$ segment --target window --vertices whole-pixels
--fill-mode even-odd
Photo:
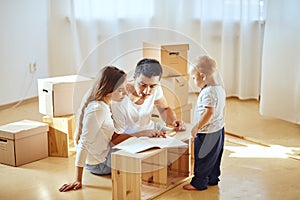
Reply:
[[[74,12],[75,18],[80,19],[101,19],[105,20],[105,19],[128,18],[137,18],[141,17],[146,18],[150,18],[154,15],[154,11],[153,0],[144,1],[138,0],[111,0],[107,1],[91,0],[86,1],[80,0],[74,0]]]

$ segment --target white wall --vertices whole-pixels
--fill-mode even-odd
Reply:
[[[50,77],[76,74],[76,60],[74,44],[72,32],[72,26],[70,18],[71,13],[70,12],[70,1],[52,0],[48,0],[49,2],[48,37],[49,62],[49,75]]]
[[[8,0],[0,2],[0,28],[1,26],[0,36],[0,105],[2,105],[37,96],[37,78],[46,77],[48,76],[48,58],[47,35],[47,26],[48,0]],[[37,69],[35,73],[31,74],[29,71],[29,63],[36,62]]]

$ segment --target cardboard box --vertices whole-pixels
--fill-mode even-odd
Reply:
[[[187,104],[180,107],[174,108],[173,110],[175,113],[178,119],[180,119],[186,123],[191,123],[192,119],[191,121],[191,116],[192,104],[190,103],[191,104]]]
[[[60,157],[68,157],[72,149],[75,153],[73,137],[75,130],[75,117],[74,115],[70,115],[68,116],[56,117],[44,116],[41,120],[49,125],[48,140],[48,148],[49,156]]]
[[[175,77],[163,77],[160,82],[165,96],[168,103],[171,108],[174,108],[182,106],[188,104],[188,81],[189,77],[187,76],[179,76]]]
[[[94,81],[90,78],[78,75],[72,75],[68,76],[64,76],[41,79],[38,79],[38,84],[39,106],[39,112],[42,114],[54,117],[75,114],[80,106],[82,98],[86,93]]]
[[[20,121],[0,126],[0,163],[14,166],[18,166],[38,160],[44,158],[48,157],[48,149],[47,132],[49,129],[48,125],[44,123],[28,120]]]
[[[146,58],[152,58],[156,59],[160,62],[163,67],[163,77],[174,76],[178,76],[187,75],[188,73],[188,56],[189,44],[164,45],[157,45],[145,42],[143,42],[143,57]]]

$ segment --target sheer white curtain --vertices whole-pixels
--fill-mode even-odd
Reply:
[[[77,69],[80,74],[94,75],[98,66],[109,64],[114,64],[130,72],[134,68],[135,64],[142,56],[142,42],[144,41],[156,44],[171,44],[190,43],[189,58],[190,62],[200,54],[207,53],[216,59],[223,79],[228,96],[236,96],[242,99],[258,98],[260,93],[261,49],[261,42],[262,38],[260,18],[261,0],[163,0],[150,0],[146,1],[134,0],[84,0],[71,0],[71,22],[77,55]]]
[[[288,0],[279,0],[275,1],[268,1],[267,12],[267,20],[265,32],[265,38],[263,48],[262,77],[262,84],[260,108],[261,114],[278,118],[299,124],[300,124],[300,58],[299,54],[300,50],[300,22],[299,24],[300,16],[299,11],[300,5],[300,1]]]

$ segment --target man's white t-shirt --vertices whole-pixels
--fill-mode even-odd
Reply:
[[[154,127],[154,123],[151,119],[153,109],[155,101],[163,97],[163,93],[162,89],[160,85],[158,85],[154,92],[149,97],[145,99],[144,104],[138,105],[131,101],[127,95],[121,102],[112,101],[111,105],[111,109],[115,127],[115,131],[120,134],[124,133],[129,134],[135,133],[139,131],[153,129]]]

